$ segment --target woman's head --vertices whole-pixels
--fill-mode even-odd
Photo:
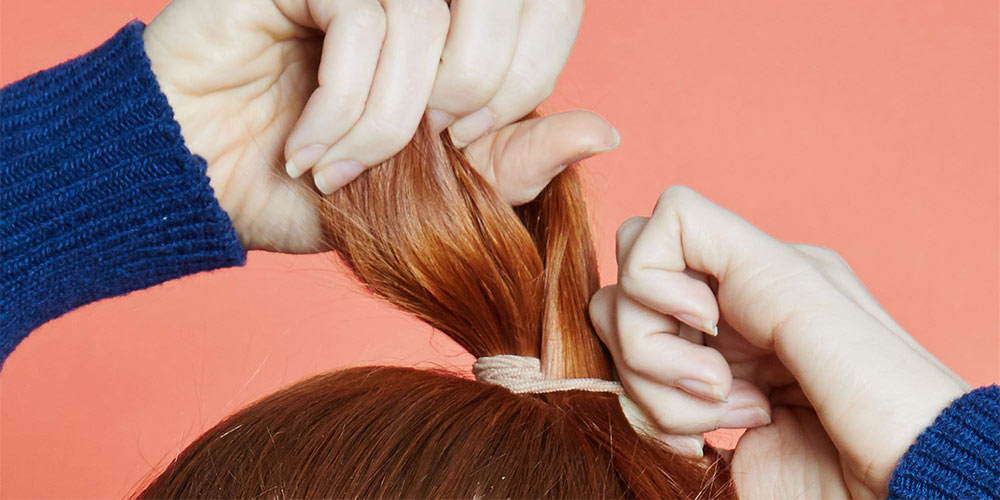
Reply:
[[[632,433],[613,394],[567,392],[536,396],[513,394],[505,389],[444,373],[395,367],[359,367],[317,376],[263,399],[217,425],[184,451],[180,458],[142,494],[142,498],[556,498],[689,497],[707,487],[706,499],[726,491],[720,484],[714,484],[688,461]]]
[[[145,497],[226,497],[562,498],[734,496],[724,470],[676,456],[655,441],[636,435],[613,394],[572,391],[517,395],[503,388],[448,374],[403,368],[365,367],[326,374],[294,385],[237,413],[196,440],[141,496]],[[327,242],[372,292],[441,330],[477,357],[505,354],[540,357],[542,370],[548,377],[614,379],[614,369],[587,316],[587,303],[599,284],[582,188],[573,166],[557,176],[533,202],[514,208],[504,203],[455,147],[423,126],[405,150],[323,201],[320,210]]]

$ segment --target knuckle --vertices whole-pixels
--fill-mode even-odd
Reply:
[[[637,349],[634,343],[625,339],[621,339],[620,344],[620,349],[621,353],[620,360],[623,365],[633,371],[640,372],[642,371],[638,369],[641,365],[642,361],[641,362],[642,353],[640,349]]]
[[[542,102],[552,95],[554,91],[556,83],[555,79],[551,78],[545,78],[535,83],[531,88],[532,92],[529,93],[530,100],[537,104]]]
[[[643,342],[644,336],[630,333],[628,329],[623,327],[622,321],[616,321],[617,345],[617,349],[620,355],[620,364],[629,371],[635,374],[650,375],[655,371],[652,367],[649,357],[649,351],[648,346]]]
[[[434,31],[441,31],[446,30],[450,23],[450,10],[445,2],[441,0],[400,0],[393,5],[403,13],[413,22],[420,23],[417,25],[429,28]]]
[[[372,129],[373,132],[366,143],[370,146],[382,150],[391,150],[393,154],[403,148],[411,139],[416,131],[418,124],[412,124],[408,121],[386,117],[376,121]]]
[[[555,76],[547,76],[543,68],[538,68],[529,66],[512,72],[504,83],[506,85],[510,85],[513,91],[533,108],[551,95],[555,87]]]
[[[679,420],[673,412],[653,411],[651,417],[655,425],[660,429],[668,430],[680,427]]]
[[[584,0],[566,0],[561,4],[562,10],[560,19],[564,19],[575,24],[579,24],[584,12]]]
[[[473,61],[457,61],[449,67],[445,89],[448,95],[448,100],[464,112],[473,111],[487,104],[499,86],[502,75],[494,75],[484,70],[481,64],[477,64]]]
[[[694,199],[698,196],[694,190],[684,185],[672,185],[662,192],[657,202],[657,206],[664,205],[679,205],[687,203]]]
[[[837,252],[829,248],[821,246],[805,244],[797,244],[796,248],[809,257],[816,263],[825,268],[832,269],[846,267],[848,262]]]
[[[640,282],[638,275],[640,271],[639,266],[631,262],[626,261],[621,270],[618,285],[625,295],[631,297],[635,297],[640,288]]]
[[[259,8],[253,5],[249,2],[237,2],[228,6],[225,12],[227,22],[231,22],[233,26],[254,25],[259,22],[260,15]]]
[[[625,220],[619,227],[616,232],[616,240],[621,243],[645,225],[647,218],[640,216],[632,216]]]
[[[614,314],[613,303],[615,295],[615,288],[613,285],[599,289],[592,297],[588,305],[588,312],[595,330],[602,339],[606,342],[608,341],[608,336],[614,334],[613,329],[609,326],[612,324]]]
[[[377,1],[367,1],[359,2],[351,8],[352,17],[350,22],[356,27],[368,32],[384,32],[387,24],[385,11]]]
[[[328,107],[329,106],[328,110],[336,114],[341,120],[346,121],[356,122],[363,112],[365,102],[365,96],[360,92],[351,92],[346,89],[329,88],[327,94],[323,99]]]
[[[567,31],[574,31],[581,23],[584,11],[584,0],[546,0],[544,7],[546,16],[551,26],[562,28],[561,31],[566,31],[565,28],[572,28]]]
[[[386,144],[390,146],[395,150],[399,150],[408,143],[416,131],[416,127],[400,123],[392,123],[391,121],[382,125],[381,134]]]
[[[601,288],[593,295],[588,306],[591,315],[607,313],[613,299],[615,286],[614,285],[610,285]]]
[[[846,259],[838,252],[832,249],[824,247],[824,251],[823,254],[825,259],[831,264],[835,266],[846,266],[847,264]]]

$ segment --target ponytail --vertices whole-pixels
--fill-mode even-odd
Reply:
[[[614,393],[573,390],[517,394],[503,387],[448,373],[393,367],[360,367],[321,375],[281,390],[226,419],[189,446],[138,498],[240,497],[437,498],[735,498],[725,466],[710,449],[703,460],[686,459],[632,430]],[[505,355],[539,358],[544,377],[615,380],[614,364],[590,324],[586,304],[600,285],[584,196],[576,165],[565,169],[534,201],[514,209],[505,203],[444,135],[435,137],[423,123],[412,142],[402,152],[322,201],[319,209],[326,241],[371,292],[447,334],[477,358]]]

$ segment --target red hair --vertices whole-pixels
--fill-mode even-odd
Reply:
[[[446,373],[395,367],[361,367],[321,375],[288,387],[227,418],[190,445],[139,497],[144,498],[230,497],[475,498],[735,498],[728,470],[710,448],[707,460],[686,459],[632,430],[614,394],[570,391],[541,394],[514,394],[506,389]],[[614,379],[614,368],[586,315],[588,301],[599,285],[584,195],[575,165],[558,175],[534,201],[514,209],[504,202],[446,137],[435,137],[423,123],[406,149],[322,201],[319,208],[327,242],[372,292],[444,332],[477,357],[504,354],[541,357],[543,371],[548,377]]]

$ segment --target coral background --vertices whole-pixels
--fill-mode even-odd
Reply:
[[[621,149],[587,162],[604,282],[614,275],[614,230],[630,215],[648,214],[658,194],[671,184],[687,184],[781,239],[830,246],[843,255],[891,315],[920,342],[975,386],[1000,380],[998,269],[998,135],[998,2],[992,0],[946,1],[632,1],[590,0],[576,49],[546,109],[590,108],[604,115],[622,132]],[[168,463],[179,450],[218,420],[256,398],[309,375],[346,366],[377,363],[467,368],[472,360],[442,334],[364,295],[330,255],[288,256],[254,252],[246,267],[201,274],[85,307],[50,322],[31,335],[8,360],[0,378],[0,498],[107,498],[127,495]],[[95,47],[133,17],[149,22],[166,0],[2,0],[0,15],[0,83],[8,83]]]

